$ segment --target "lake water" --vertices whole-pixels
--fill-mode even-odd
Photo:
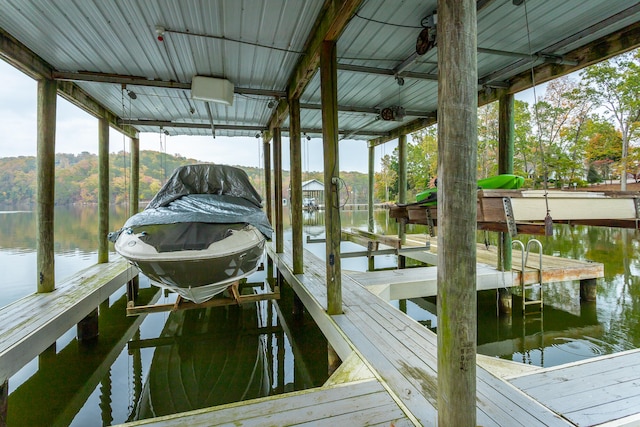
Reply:
[[[9,381],[8,425],[107,425],[180,411],[318,386],[325,381],[327,374],[326,342],[309,317],[294,320],[290,315],[288,287],[283,286],[284,297],[277,303],[261,302],[257,306],[219,308],[172,313],[159,313],[133,318],[124,317],[126,301],[123,288],[100,307],[100,338],[89,346],[77,343],[75,327],[61,337],[54,347],[27,365]],[[516,310],[509,317],[496,314],[496,291],[480,292],[478,298],[478,353],[546,367],[640,347],[640,254],[640,235],[636,230],[574,226],[554,226],[554,236],[540,238],[546,254],[602,262],[605,266],[605,278],[598,281],[596,302],[580,302],[578,283],[558,283],[545,286],[545,305],[543,316],[525,318]],[[0,305],[5,305],[35,291],[35,213],[27,211],[2,211],[0,215],[0,266],[4,274],[0,286]],[[97,262],[97,208],[89,207],[57,207],[55,214],[56,279],[60,280]],[[437,323],[434,298],[390,302],[433,331]],[[304,213],[304,234],[312,239],[324,237],[323,217],[321,213]],[[175,297],[159,292],[142,276],[140,301],[172,302]],[[342,211],[342,227],[366,227],[367,211]],[[388,234],[397,234],[395,221],[388,218],[387,211],[375,211],[376,232]],[[360,257],[342,260],[343,269],[365,270],[368,262]],[[116,207],[111,213],[111,229],[116,230],[126,219],[126,210]],[[376,268],[394,268],[395,256],[376,257]],[[249,278],[250,282],[263,285],[263,292],[270,279],[264,270]],[[319,257],[324,257],[324,246],[320,243],[304,244]],[[495,241],[497,236],[478,233],[479,240]],[[343,243],[343,251],[363,249],[350,243]],[[409,231],[425,233],[420,226]]]

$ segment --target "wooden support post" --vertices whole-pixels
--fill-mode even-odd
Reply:
[[[596,301],[597,293],[597,279],[592,278],[590,279],[584,279],[580,281],[580,295],[581,301],[591,302]]]
[[[130,143],[130,154],[131,158],[130,173],[129,205],[129,216],[132,216],[139,212],[139,181],[140,151],[139,147],[140,145],[139,138],[131,138]]]
[[[406,194],[407,186],[407,139],[405,134],[401,134],[398,139],[398,203],[405,204],[407,200]],[[403,217],[398,223],[398,235],[401,245],[406,244],[406,221]],[[398,255],[398,267],[402,269],[406,267],[406,258],[402,255]]]
[[[107,235],[109,231],[109,124],[107,118],[99,118],[98,123],[98,142],[99,146],[98,153],[98,215],[98,263],[107,263],[109,260],[108,242]]]
[[[273,224],[272,206],[271,185],[271,148],[270,144],[266,139],[263,142],[264,166],[265,195],[265,204],[266,214],[268,219],[271,224]]]
[[[79,342],[87,342],[93,340],[98,337],[99,332],[98,327],[98,318],[99,320],[98,312],[98,308],[96,308],[88,315],[77,324],[77,338]]]
[[[498,168],[500,174],[513,174],[514,143],[514,94],[505,94],[499,98],[499,141]],[[510,233],[500,232],[498,244],[498,269],[502,271],[508,271],[512,269],[512,239]],[[513,306],[511,289],[507,288],[502,288],[498,290],[498,308],[500,313],[511,313]]]
[[[290,129],[289,135],[290,141],[290,207],[292,226],[292,240],[293,274],[301,274],[304,272],[303,265],[303,226],[302,203],[302,157],[301,142],[300,119],[300,103],[298,98],[289,99]]]
[[[368,199],[368,231],[372,233],[375,231],[374,216],[374,185],[375,171],[374,167],[375,163],[375,146],[369,144],[368,151]]]
[[[324,161],[325,205],[326,252],[327,282],[327,314],[342,314],[342,308],[341,269],[340,252],[341,230],[339,186],[338,108],[337,101],[337,72],[336,41],[323,41],[321,49],[320,66]]]
[[[407,189],[407,139],[405,134],[399,136],[398,141],[398,202],[404,205],[407,201],[406,191]],[[402,244],[406,244],[405,229],[406,224],[402,220],[399,224],[398,234]]]
[[[437,34],[438,78],[438,249],[447,256],[438,256],[437,336],[438,346],[438,426],[476,426],[476,353],[477,343],[476,246],[477,192],[477,21],[475,0],[438,0],[438,30]]]
[[[274,179],[275,189],[274,193],[275,197],[275,219],[276,241],[276,253],[283,253],[284,249],[283,232],[284,228],[283,223],[283,192],[282,169],[282,152],[281,129],[277,126],[273,131],[274,171]]]
[[[129,216],[135,215],[139,210],[139,181],[140,151],[139,147],[140,145],[138,136],[130,139],[130,153],[131,157],[130,174],[129,211]],[[139,284],[139,276],[137,275],[127,284],[127,290],[131,292],[131,297],[130,301],[132,301],[138,296]]]
[[[43,79],[38,81],[37,118],[37,223],[37,292],[52,292],[55,288],[54,247],[54,210],[55,198],[54,194],[55,180],[55,150],[57,83],[53,80]]]

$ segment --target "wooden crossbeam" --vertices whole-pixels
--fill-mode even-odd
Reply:
[[[186,300],[179,295],[175,303],[169,304],[155,304],[151,305],[135,306],[133,301],[129,301],[126,311],[127,316],[134,316],[143,314],[182,310],[187,310],[214,307],[245,304],[266,300],[280,300],[280,291],[277,285],[273,292],[260,294],[241,295],[238,290],[240,283],[236,282],[228,287],[232,297],[221,297],[213,298],[202,303],[197,303]]]

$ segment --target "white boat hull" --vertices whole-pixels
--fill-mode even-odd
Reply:
[[[264,254],[265,238],[254,226],[247,225],[241,229],[232,231],[227,237],[212,243],[207,248],[196,250],[183,250],[160,252],[153,246],[144,241],[144,225],[131,232],[123,232],[115,243],[115,250],[133,264],[159,287],[170,289],[188,300],[198,303],[205,302],[223,291],[232,283],[248,276],[257,270]],[[172,223],[165,226],[171,227]]]

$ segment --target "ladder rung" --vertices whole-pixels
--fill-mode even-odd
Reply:
[[[541,300],[527,300],[529,301],[524,301],[523,304],[526,305],[538,304],[542,304],[544,302]]]

